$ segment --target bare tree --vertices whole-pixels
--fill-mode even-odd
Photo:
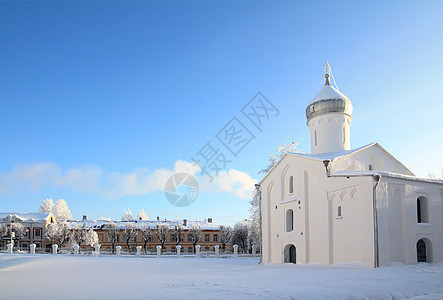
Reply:
[[[182,240],[182,238],[183,226],[180,224],[174,226],[174,233],[176,246],[179,245]]]
[[[143,223],[142,223],[140,227],[140,232],[144,242],[144,250],[146,254],[147,252],[147,251],[146,247],[148,242],[151,241],[152,241],[152,236],[153,236],[151,228],[149,224]]]
[[[156,226],[156,232],[159,242],[160,240],[162,250],[167,239],[169,231],[169,225],[166,223],[161,223]]]
[[[233,235],[233,230],[231,226],[227,226],[221,225],[219,229],[220,242],[222,243],[222,249],[225,250],[225,248],[226,244],[230,241]]]
[[[66,222],[62,222],[60,223],[52,224],[50,225],[55,225],[56,229],[56,232],[55,239],[57,242],[60,248],[61,249],[64,243],[69,240],[70,235],[70,231],[69,224]]]
[[[107,232],[108,239],[109,239],[112,245],[112,252],[114,255],[115,243],[119,241],[119,226],[117,223],[113,222],[114,223],[109,223],[104,226],[104,228]]]
[[[271,155],[269,155],[269,159],[270,163],[269,164],[266,168],[259,171],[258,174],[264,174],[268,173],[285,154],[290,153],[295,153],[300,151],[297,147],[299,143],[292,142],[284,145],[279,146],[279,147],[275,154]]]
[[[61,250],[61,247],[62,249],[64,243],[68,241],[71,234],[71,232],[69,228],[69,224],[66,222],[62,222],[60,223],[55,223],[49,224],[49,225],[46,230],[46,237],[50,240],[52,244],[58,244]]]
[[[238,222],[237,222],[234,227],[233,242],[238,245],[240,251],[245,252],[248,250],[248,236],[249,222],[246,220]]]
[[[86,225],[81,223],[73,226],[72,230],[71,239],[72,244],[75,244],[79,246],[79,251],[81,251],[81,245],[85,243],[86,242],[86,238],[87,230],[88,230]]]
[[[0,239],[4,239],[2,238],[9,235],[9,230],[6,224],[0,223]]]
[[[50,239],[51,244],[55,244],[56,242],[56,237],[58,229],[55,223],[50,223],[46,228],[45,232],[45,236],[49,241]]]
[[[250,208],[249,210],[251,214],[248,232],[248,247],[250,248],[255,247],[261,253],[261,239],[260,216],[260,191],[256,188],[253,198],[250,201]]]
[[[128,248],[128,251],[130,251],[132,242],[136,241],[136,237],[137,231],[136,225],[132,222],[129,222],[125,224],[125,227],[124,238]]]
[[[18,223],[12,223],[12,231],[14,232],[15,236],[15,237],[18,241],[17,247],[18,247],[20,242],[25,236],[28,231],[22,224]]]
[[[194,253],[195,251],[195,247],[197,243],[201,240],[202,231],[200,226],[198,225],[191,225],[188,230],[189,238],[193,243]]]

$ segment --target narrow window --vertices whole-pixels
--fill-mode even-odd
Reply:
[[[315,129],[314,134],[315,146],[317,146],[317,132]]]
[[[293,176],[290,176],[289,179],[289,194],[293,194],[294,193],[293,184]]]
[[[293,211],[294,210],[290,209],[286,211],[286,231],[289,232],[293,230],[294,228]]]
[[[337,217],[340,218],[342,217],[342,207],[340,206],[338,206],[337,211]]]
[[[417,198],[417,223],[427,223],[429,222],[428,217],[428,205],[427,200],[425,197],[421,196]]]
[[[372,164],[370,164],[369,167],[369,171],[372,171],[374,169]]]
[[[342,132],[343,130],[342,135],[342,141],[344,145],[345,141],[345,127],[343,127],[343,128]]]

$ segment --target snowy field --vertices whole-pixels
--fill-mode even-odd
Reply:
[[[0,299],[183,299],[402,299],[406,298],[425,299],[443,299],[443,264],[397,265],[375,269],[351,265],[319,266],[315,265],[303,266],[290,264],[278,265],[258,265],[258,258],[245,257],[241,258],[148,257],[122,256],[103,256],[98,257],[63,255],[0,254]]]

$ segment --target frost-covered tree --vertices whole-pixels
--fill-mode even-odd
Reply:
[[[194,251],[195,253],[195,247],[197,243],[201,240],[202,231],[200,226],[193,224],[195,225],[191,225],[188,230],[189,240],[191,240],[193,244]]]
[[[60,248],[62,248],[63,244],[69,240],[70,234],[70,228],[68,223],[66,222],[63,222],[55,224],[58,228],[58,232],[55,238]]]
[[[148,220],[149,218],[147,214],[145,212],[143,208],[138,214],[137,219],[140,220]]]
[[[43,212],[48,213],[53,212],[53,210],[54,204],[52,199],[50,198],[45,199],[47,200],[43,200],[41,205],[40,206],[39,212]]]
[[[174,233],[176,246],[179,245],[182,240],[183,226],[180,224],[178,224],[174,226],[174,230],[173,231]]]
[[[2,238],[9,235],[9,229],[7,225],[3,223],[0,223],[0,239],[4,239]]]
[[[55,204],[53,208],[53,213],[57,222],[63,222],[68,220],[72,220],[72,216],[67,204],[65,200],[63,199],[59,199]]]
[[[19,242],[23,239],[28,231],[28,229],[24,227],[21,223],[12,223],[12,231],[13,231],[15,235],[15,239],[18,240],[17,246],[19,246]]]
[[[231,239],[233,235],[233,230],[231,226],[227,226],[221,225],[219,229],[220,242],[222,243],[222,249],[224,250],[226,245]]]
[[[125,210],[123,215],[122,218],[123,221],[130,221],[134,220],[134,218],[132,214],[132,213],[129,208],[126,210]]]
[[[136,225],[132,222],[129,222],[125,224],[124,237],[124,239],[127,245],[129,252],[131,249],[131,244],[134,242],[136,242],[137,229]]]
[[[428,169],[428,178],[433,179],[437,179],[442,180],[443,178],[443,168],[439,169],[441,170],[434,170]]]
[[[80,223],[75,225],[72,228],[71,241],[73,245],[78,245],[79,247],[79,252],[81,249],[81,245],[86,243],[86,236],[88,229],[85,224]]]
[[[279,147],[275,154],[273,154],[269,155],[269,159],[270,163],[269,164],[266,168],[259,171],[258,174],[264,174],[268,173],[283,156],[288,153],[293,153],[300,152],[300,151],[297,147],[299,143],[292,142],[284,145],[279,146]]]
[[[246,220],[238,222],[237,222],[234,227],[233,242],[238,245],[240,251],[245,252],[248,250],[248,236],[249,222]]]
[[[260,191],[256,189],[254,196],[250,201],[250,208],[249,210],[251,214],[248,232],[248,246],[250,249],[254,246],[260,253],[261,249],[261,243],[260,220],[260,211],[259,207],[260,195]]]
[[[56,223],[52,223],[47,226],[45,231],[45,235],[48,240],[50,240],[51,244],[56,244],[56,236],[58,232],[58,228]]]
[[[152,235],[153,237],[152,230],[149,224],[145,223],[142,223],[140,226],[140,233],[143,239],[144,243],[144,248],[145,254],[147,251],[146,246],[149,241],[152,241]]]
[[[66,222],[62,222],[60,223],[51,223],[46,229],[45,236],[50,240],[52,244],[58,244],[61,249],[63,245],[63,244],[68,241],[71,234],[70,228],[68,223]]]
[[[85,244],[90,246],[92,247],[99,244],[98,234],[94,230],[90,229],[88,230],[87,231],[85,237]]]
[[[112,247],[112,253],[114,253],[115,245],[115,243],[119,241],[119,226],[117,223],[113,222],[114,223],[109,223],[104,226],[104,230],[106,230],[108,239],[111,243]]]
[[[165,241],[166,242],[169,232],[169,224],[165,223],[160,223],[162,224],[157,224],[155,231],[156,231],[157,237],[161,245],[163,251],[164,245]]]

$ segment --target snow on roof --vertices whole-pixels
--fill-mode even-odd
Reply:
[[[320,161],[329,160],[332,162],[339,159],[340,158],[350,155],[377,144],[375,141],[374,143],[368,144],[358,148],[336,152],[331,152],[319,154],[313,154],[297,153],[291,152],[287,154],[292,155],[309,158],[311,159]]]
[[[7,218],[11,215],[16,218],[22,221],[23,222],[40,222],[48,219],[48,218],[51,214],[52,213],[38,212],[33,213],[27,212],[0,212],[0,220]]]
[[[346,96],[342,93],[330,85],[325,85],[319,93],[313,98],[309,104],[309,105],[322,100],[335,99],[341,99],[346,100],[350,102],[350,101],[347,96]]]
[[[362,146],[358,148],[336,152],[331,152],[319,154],[314,154],[293,152],[289,152],[273,166],[265,176],[260,180],[259,184],[261,184],[267,177],[280,163],[286,155],[296,156],[314,160],[322,162],[325,160],[330,160],[331,164],[338,160],[354,154],[371,147],[376,146],[387,155],[393,159],[396,163],[404,168],[408,172],[413,175],[411,171],[399,161],[380,145],[376,142],[374,142],[369,144]],[[417,178],[412,176],[404,175],[411,178]],[[390,172],[383,172],[387,174]],[[394,172],[389,174],[395,174]],[[380,175],[382,172],[379,172]]]
[[[133,223],[140,227],[144,224],[154,229],[158,224],[163,224],[165,223],[169,225],[170,229],[173,229],[175,226],[180,224],[183,225],[183,220],[177,220],[173,221],[169,220],[165,221],[159,220],[160,221],[154,220],[134,220],[130,221],[114,220],[115,221],[107,220],[71,220],[69,221],[71,228],[75,226],[83,226],[87,228],[96,229],[103,229],[107,224],[114,223],[118,224],[120,229],[125,229],[125,225],[129,223]],[[189,229],[189,227],[196,225],[201,227],[202,230],[219,230],[220,225],[218,225],[204,221],[187,221],[187,226],[183,226],[184,229]]]
[[[374,176],[379,175],[383,178],[384,177],[395,178],[399,179],[417,181],[431,183],[439,184],[443,184],[443,180],[438,179],[424,178],[407,175],[397,173],[382,171],[339,171],[329,175],[332,177],[341,177],[345,176],[345,177],[368,176]]]

